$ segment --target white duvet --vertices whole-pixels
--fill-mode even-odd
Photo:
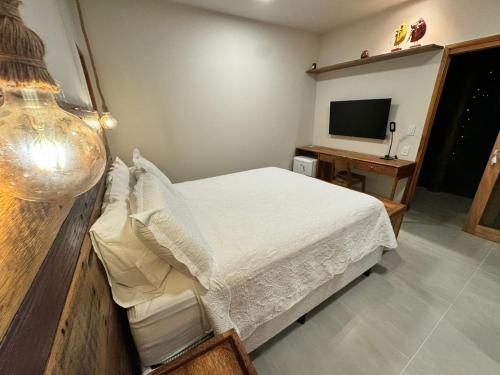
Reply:
[[[345,270],[349,264],[357,261],[380,246],[395,248],[397,244],[389,218],[382,203],[373,197],[278,168],[265,168],[178,184],[174,185],[185,198],[204,236],[214,251],[215,269],[209,291],[199,290],[203,304],[216,334],[235,327],[244,341],[256,328],[287,310],[317,288]]]

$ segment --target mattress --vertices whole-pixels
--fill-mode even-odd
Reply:
[[[128,319],[132,334],[142,363],[147,366],[160,363],[174,355],[179,351],[198,341],[209,333],[211,329],[197,295],[192,280],[173,269],[168,273],[165,293],[161,296],[134,306],[127,310]]]

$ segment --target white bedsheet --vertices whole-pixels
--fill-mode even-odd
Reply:
[[[136,305],[126,310],[131,330],[142,364],[148,366],[160,363],[198,340],[209,333],[211,329],[198,298],[193,281],[172,268],[167,277],[165,293],[159,297]]]
[[[396,241],[389,218],[382,203],[373,197],[278,168],[265,168],[174,185],[186,200],[205,238],[213,248],[216,268],[209,291],[199,290],[202,302],[216,334],[235,327],[243,340],[261,325],[279,315],[301,300],[314,290],[345,270],[349,264],[357,261],[380,246],[388,248],[396,248]]]

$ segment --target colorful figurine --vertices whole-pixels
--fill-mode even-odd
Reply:
[[[409,48],[413,48],[421,46],[417,42],[425,35],[427,28],[426,21],[422,18],[420,18],[417,22],[411,25],[411,30],[409,39],[411,43],[415,43]]]
[[[399,51],[403,48],[398,47],[406,38],[408,30],[407,25],[404,21],[396,31],[395,29],[395,37],[394,44],[395,48],[390,51],[393,52]]]

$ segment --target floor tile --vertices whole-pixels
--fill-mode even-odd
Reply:
[[[422,188],[416,188],[415,197],[410,211],[412,215],[416,215],[423,218],[427,221],[430,219],[438,222],[443,225],[452,225],[456,227],[461,227],[463,224],[472,203],[472,199],[441,192],[440,193],[432,192]]]
[[[496,375],[500,373],[500,278],[481,272],[475,275],[424,345],[409,365],[403,374],[407,375],[420,374],[430,375],[435,374],[444,375],[451,374],[455,375],[466,374]]]
[[[492,274],[498,276],[500,276],[500,244],[495,243],[491,243],[491,251],[481,266],[481,270]]]
[[[447,260],[462,262],[473,265],[478,265],[491,248],[491,242],[461,231],[471,203],[470,199],[443,193],[431,193],[422,189],[417,189],[417,199],[405,216],[399,241],[403,243],[409,242],[420,248],[433,253]]]
[[[258,372],[265,375],[318,374],[350,374],[354,375],[375,374],[399,374],[401,370],[408,361],[408,357],[404,355],[389,340],[368,324],[359,319],[337,300],[331,300],[312,313],[311,317],[304,326],[293,327],[281,337],[263,346],[257,353],[253,353],[254,363]]]
[[[405,355],[412,356],[449,306],[449,302],[435,296],[421,288],[406,283],[397,278],[389,278],[384,276],[385,269],[377,267],[369,278],[367,278],[346,293],[339,296],[339,301],[359,318],[379,333],[383,335]]]
[[[404,244],[409,244],[422,250],[448,261],[453,261],[467,264],[476,267],[488,253],[492,247],[489,241],[485,241],[480,238],[464,232],[460,228],[449,226],[428,224],[430,223],[411,223],[407,222],[400,234],[399,241]]]
[[[402,234],[397,251],[389,252],[385,254],[380,264],[388,270],[385,277],[390,279],[397,278],[409,287],[416,290],[421,289],[433,295],[434,297],[443,299],[451,303],[456,297],[474,271],[478,266],[461,262],[454,262],[440,255],[439,252],[432,251],[411,240],[411,238]]]

